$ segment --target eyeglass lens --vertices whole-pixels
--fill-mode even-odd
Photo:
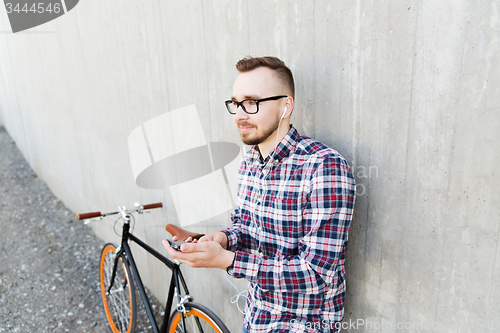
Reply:
[[[240,103],[243,107],[245,112],[250,113],[256,113],[258,110],[258,104],[256,101],[252,100],[245,100]],[[227,103],[226,104],[228,110],[231,114],[235,114],[239,105],[236,102],[232,101]]]

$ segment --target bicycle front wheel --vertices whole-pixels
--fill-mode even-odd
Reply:
[[[100,265],[100,273],[101,293],[106,316],[111,328],[114,333],[128,333],[133,332],[135,328],[136,310],[135,295],[128,262],[121,257],[118,259],[114,281],[111,281],[116,257],[116,245],[109,243],[104,246],[102,251]],[[110,288],[111,282],[113,287]]]
[[[210,310],[204,306],[193,302],[189,302],[185,304],[186,311],[185,315],[186,331],[183,330],[181,314],[176,309],[172,314],[169,323],[168,333],[202,333],[200,332],[209,333],[217,332],[224,333],[230,333],[229,331],[222,321]]]

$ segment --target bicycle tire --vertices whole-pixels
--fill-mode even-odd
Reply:
[[[187,328],[186,333],[197,333],[201,332],[208,333],[216,332],[223,333],[231,333],[219,317],[217,317],[214,313],[203,305],[192,302],[185,303],[186,312],[185,316],[186,328]],[[174,310],[170,318],[167,333],[183,333],[181,315],[178,310]],[[202,330],[199,329],[197,321],[201,324]]]
[[[136,320],[136,302],[133,282],[128,262],[121,257],[119,259],[114,284],[109,294],[106,293],[109,287],[116,255],[116,245],[109,243],[103,247],[100,262],[100,274],[101,294],[107,319],[111,328],[114,333],[130,333],[134,331]]]

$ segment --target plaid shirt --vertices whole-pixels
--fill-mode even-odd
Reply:
[[[228,249],[236,253],[230,273],[236,278],[244,278],[250,281],[248,298],[243,324],[252,332],[333,332],[334,323],[342,321],[345,295],[345,257],[349,227],[351,223],[355,199],[355,181],[346,161],[338,152],[312,139],[301,136],[292,125],[290,130],[277,147],[263,160],[256,146],[252,147],[245,156],[239,169],[238,188],[238,205],[232,215],[232,226],[222,231],[228,236]]]

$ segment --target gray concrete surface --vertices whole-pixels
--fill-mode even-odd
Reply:
[[[0,236],[0,332],[110,332],[101,301],[99,279],[99,258],[103,242],[96,238],[92,230],[76,218],[36,175],[27,163],[4,128],[0,126]],[[137,332],[146,332],[150,331],[144,307],[138,302],[139,311],[138,316]],[[152,303],[157,310],[156,316],[161,315],[160,304],[153,296]]]
[[[127,139],[133,129],[158,115],[195,103],[207,141],[240,142],[232,120],[224,110],[223,101],[230,96],[235,62],[245,55],[275,55],[285,60],[295,74],[297,89],[293,122],[301,132],[336,148],[351,164],[358,183],[358,196],[348,252],[346,321],[359,323],[347,332],[498,332],[500,314],[499,213],[498,151],[500,116],[500,33],[498,0],[418,1],[387,0],[374,2],[342,0],[280,1],[123,1],[119,3],[85,0],[66,15],[24,34],[0,34],[0,118],[35,172],[72,212],[114,209],[117,205],[163,201],[165,208],[137,227],[138,234],[160,249],[166,221],[178,222],[169,189],[149,190],[135,186],[128,154]],[[235,292],[217,270],[191,270],[189,278],[198,301],[214,308],[235,332],[241,326],[241,316],[229,300]],[[150,272],[146,281],[156,295],[164,293],[166,277],[155,262],[142,258],[143,268]],[[229,212],[193,226],[196,231],[213,231],[228,225]],[[115,239],[110,223],[91,226],[101,240]],[[4,11],[0,10],[0,29],[7,30],[8,24]]]

